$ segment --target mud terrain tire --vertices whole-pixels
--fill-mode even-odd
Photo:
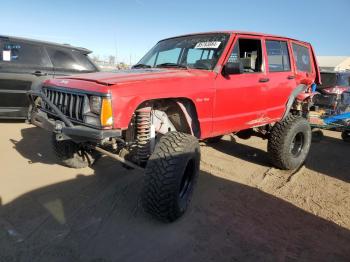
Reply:
[[[57,141],[55,135],[52,135],[52,141],[53,149],[55,154],[62,163],[66,166],[73,168],[84,168],[93,165],[101,156],[98,152],[90,150],[86,150],[82,148],[79,144],[77,144],[70,140]]]
[[[290,115],[284,120],[275,124],[270,134],[268,142],[268,152],[271,157],[272,163],[277,167],[284,170],[293,170],[299,168],[304,162],[309,152],[312,137],[311,133],[311,129],[309,124],[307,120],[299,116]]]
[[[148,161],[145,170],[144,184],[141,196],[141,199],[144,210],[156,218],[166,222],[172,222],[181,217],[188,207],[199,172],[200,160],[200,147],[197,139],[190,135],[178,132],[169,132],[163,136],[157,144],[154,151]]]

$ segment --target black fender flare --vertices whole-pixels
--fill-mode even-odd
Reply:
[[[294,102],[296,98],[300,93],[304,92],[307,88],[307,86],[303,84],[299,84],[292,92],[290,96],[289,97],[288,102],[287,102],[284,114],[281,120],[282,121],[287,117]]]

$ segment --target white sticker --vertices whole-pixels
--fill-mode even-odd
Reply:
[[[3,55],[2,53],[3,59],[3,61],[11,61],[11,51],[9,50],[3,50]]]
[[[209,41],[207,42],[198,42],[194,48],[196,49],[213,48],[218,48],[220,46],[221,42],[219,41]]]

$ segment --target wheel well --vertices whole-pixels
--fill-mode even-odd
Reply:
[[[286,118],[293,109],[297,109],[297,111],[301,111],[303,110],[302,106],[303,107],[302,103],[296,104],[296,102],[300,102],[297,100],[297,96],[302,93],[306,91],[304,90],[307,90],[307,86],[303,84],[300,84],[293,90],[287,102],[285,112],[282,118],[282,120],[286,119]]]
[[[149,100],[144,102],[136,108],[139,109],[145,107],[153,107],[151,108],[165,112],[172,123],[175,127],[177,131],[193,135],[198,138],[200,137],[200,126],[196,109],[194,102],[187,98],[166,98],[162,99]]]

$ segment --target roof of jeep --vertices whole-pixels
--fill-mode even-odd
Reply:
[[[203,32],[186,34],[173,37],[166,38],[160,41],[170,39],[187,36],[197,35],[208,34],[222,33],[231,34],[237,34],[254,36],[258,36],[269,37],[285,39],[296,41],[307,44],[311,44],[309,42],[303,41],[296,39],[288,37],[270,34],[255,32],[239,31],[235,31],[226,30],[222,31],[215,31]]]
[[[46,41],[38,40],[27,38],[12,36],[10,36],[0,35],[0,40],[3,39],[13,40],[22,41],[29,43],[44,45],[48,46],[52,46],[56,47],[72,49],[76,50],[85,54],[88,54],[92,52],[91,50],[81,47],[71,46],[73,45],[67,44],[63,44]]]

